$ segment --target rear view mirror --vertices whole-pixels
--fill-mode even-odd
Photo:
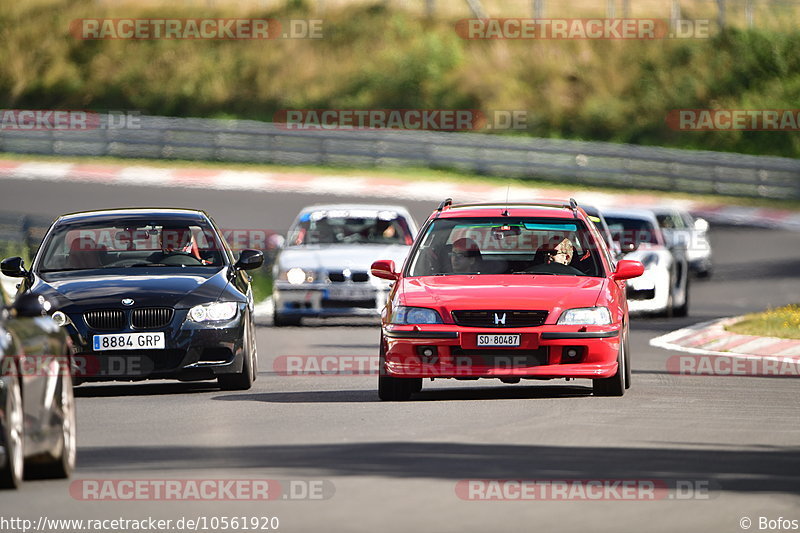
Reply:
[[[624,280],[634,278],[642,275],[644,271],[644,267],[641,262],[632,260],[620,260],[617,264],[616,270],[612,276],[614,280]]]
[[[5,275],[11,277],[26,277],[28,273],[24,268],[24,260],[20,257],[11,257],[3,260],[0,264],[0,271]]]
[[[372,263],[370,273],[374,276],[383,279],[395,281],[399,278],[399,274],[395,270],[395,263],[391,260],[379,260]]]
[[[258,268],[262,265],[264,259],[263,254],[260,250],[246,249],[240,253],[239,259],[238,259],[234,267],[244,270],[250,270]]]
[[[507,237],[513,236],[517,236],[521,234],[521,230],[520,226],[502,225],[504,226],[496,226],[491,229],[492,233],[492,237],[496,240],[502,240]]]

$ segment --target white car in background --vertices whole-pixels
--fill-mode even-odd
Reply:
[[[679,244],[685,247],[690,270],[700,277],[710,277],[712,270],[712,252],[710,243],[708,239],[708,231],[709,225],[707,221],[701,218],[695,218],[688,211],[675,208],[652,208],[668,244]]]
[[[689,297],[689,269],[684,248],[678,244],[669,247],[659,226],[655,215],[652,211],[643,209],[603,209],[602,212],[615,240],[619,242],[625,259],[640,261],[645,267],[644,275],[627,281],[627,294],[630,313],[650,313],[665,316],[684,316],[688,315]]]
[[[276,258],[273,268],[273,321],[276,326],[300,325],[303,317],[378,316],[386,301],[391,283],[370,275],[371,264],[377,259],[393,259],[398,266],[404,262],[418,230],[416,223],[404,207],[394,205],[332,204],[311,206],[303,209],[291,225],[285,243]]]

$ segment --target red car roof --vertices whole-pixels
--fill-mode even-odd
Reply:
[[[561,207],[552,205],[508,203],[497,202],[499,203],[471,204],[455,205],[444,209],[438,213],[440,218],[480,217],[483,216],[499,216],[508,209],[509,216],[531,216],[549,218],[573,218],[573,211],[567,206]]]

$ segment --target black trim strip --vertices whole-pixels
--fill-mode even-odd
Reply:
[[[418,331],[385,331],[384,333],[386,337],[393,338],[408,338],[431,339],[458,339],[458,332],[440,332]]]
[[[619,329],[607,332],[543,332],[540,337],[544,340],[571,339],[580,339],[607,338],[619,336]]]

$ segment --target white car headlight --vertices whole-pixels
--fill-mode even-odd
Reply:
[[[190,309],[188,316],[192,321],[201,322],[229,320],[235,317],[237,312],[238,306],[236,302],[217,302],[208,304],[198,305]]]
[[[312,270],[307,270],[295,267],[281,273],[280,279],[284,279],[293,285],[298,285],[315,281],[316,277],[316,273]]]
[[[611,318],[609,310],[605,307],[593,307],[591,308],[582,308],[570,309],[563,312],[557,323],[559,325],[606,325],[611,324]]]
[[[398,306],[392,316],[391,323],[396,324],[441,324],[442,320],[438,312],[432,309],[415,307]]]

